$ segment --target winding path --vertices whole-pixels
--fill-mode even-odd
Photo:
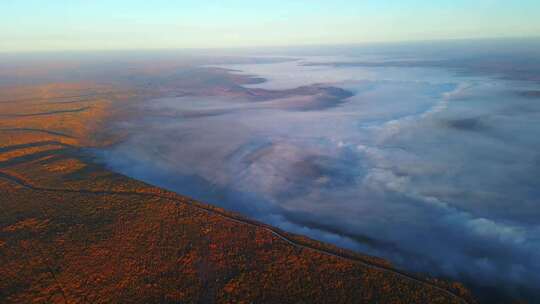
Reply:
[[[76,138],[66,133],[65,133],[43,129],[31,128],[0,128],[0,131],[7,132],[30,132],[47,134],[57,136],[68,138]]]
[[[180,200],[171,196],[157,194],[132,191],[87,190],[83,189],[78,190],[72,189],[47,188],[33,185],[28,182],[4,172],[0,171],[0,178],[28,189],[35,191],[61,193],[74,193],[96,195],[131,195],[152,198],[157,198],[171,200],[178,204],[187,204],[199,210],[215,215],[219,216],[227,220],[265,230],[278,238],[295,247],[301,249],[311,250],[322,254],[331,256],[359,264],[369,268],[392,274],[439,291],[455,299],[464,304],[470,304],[469,301],[453,291],[441,287],[423,278],[398,270],[383,265],[379,265],[354,255],[349,255],[320,248],[315,247],[309,244],[302,243],[289,237],[283,232],[278,229],[259,222],[230,214],[202,205],[196,204],[188,199],[184,200]]]
[[[127,92],[128,91],[108,91],[110,92],[92,93],[73,95],[64,95],[47,97],[35,98],[22,98],[18,99],[0,100],[0,103],[11,103],[19,102],[42,101],[46,101],[64,99],[76,98],[91,97],[105,96],[113,94],[119,94]]]
[[[15,118],[26,117],[43,116],[54,115],[58,114],[71,113],[76,113],[83,112],[91,108],[92,107],[86,106],[88,107],[76,108],[78,109],[61,110],[42,112],[23,114],[2,114],[1,113],[0,118]]]

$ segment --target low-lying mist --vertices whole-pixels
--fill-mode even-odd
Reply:
[[[340,58],[309,57],[299,61],[221,66],[268,79],[265,83],[248,86],[276,90],[292,89],[304,86],[341,88],[352,93],[352,97],[337,98],[316,90],[310,95],[294,95],[257,101],[244,97],[222,96],[195,96],[149,100],[140,107],[141,119],[124,122],[118,126],[129,132],[128,140],[98,153],[109,167],[122,173],[228,209],[234,210],[289,231],[386,258],[406,269],[451,277],[486,287],[498,287],[512,293],[535,290],[540,284],[540,99],[519,93],[539,89],[537,84],[462,73],[439,67],[403,67],[312,64],[332,62]],[[344,63],[355,59],[343,58]]]

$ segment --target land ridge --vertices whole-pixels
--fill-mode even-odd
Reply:
[[[197,209],[216,214],[228,220],[234,221],[239,223],[257,227],[266,230],[295,247],[308,249],[321,253],[359,263],[365,266],[374,268],[378,270],[387,271],[413,281],[430,287],[443,292],[458,299],[462,303],[469,304],[469,301],[455,292],[441,287],[420,277],[389,267],[364,260],[359,257],[354,257],[353,255],[347,256],[345,254],[315,247],[308,244],[303,244],[288,237],[284,233],[273,227],[256,221],[226,213],[227,212],[221,212],[217,209],[207,208],[200,204],[195,205],[188,200],[180,200],[162,195],[141,192],[101,191],[81,190],[65,189],[45,188],[29,184],[28,182],[0,171],[0,178],[4,179],[31,190],[38,191],[55,192],[76,193],[80,193],[102,195],[132,195],[147,196],[166,199],[172,199],[180,204],[189,204]]]

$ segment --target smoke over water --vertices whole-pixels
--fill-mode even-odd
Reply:
[[[141,120],[124,123],[121,127],[129,130],[129,139],[100,154],[110,168],[128,175],[216,205],[237,211],[286,230],[389,259],[402,268],[455,278],[484,287],[495,287],[515,294],[535,290],[540,284],[540,99],[515,92],[539,90],[536,83],[462,72],[439,66],[407,66],[387,64],[343,64],[360,59],[341,57],[305,57],[298,61],[220,66],[245,74],[266,78],[266,82],[247,86],[272,90],[283,90],[314,86],[343,89],[352,94],[337,97],[314,90],[314,94],[294,95],[255,101],[248,98],[224,96],[163,98],[148,101],[139,109],[145,114]]]

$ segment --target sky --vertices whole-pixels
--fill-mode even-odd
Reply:
[[[0,5],[0,52],[85,50],[145,49],[198,48],[214,48],[361,43],[368,42],[473,38],[524,37],[540,34],[540,1],[534,0],[509,1],[497,0],[389,0],[385,1],[357,0],[227,0],[180,0],[174,1],[157,0],[153,1],[141,0],[1,0]]]

